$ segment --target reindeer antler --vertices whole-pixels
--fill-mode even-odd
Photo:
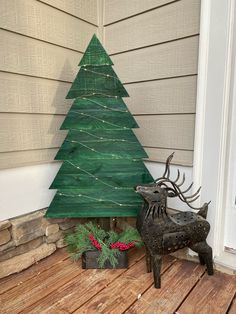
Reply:
[[[180,172],[178,168],[177,173],[177,177],[174,181],[170,179],[170,163],[174,155],[174,152],[167,158],[166,163],[165,170],[163,176],[159,178],[154,181],[155,182],[157,186],[163,186],[168,190],[166,191],[171,191],[172,195],[172,197],[176,196],[180,198],[179,199],[185,203],[191,208],[195,210],[200,210],[202,207],[197,208],[190,205],[200,197],[200,193],[201,187],[199,187],[197,191],[194,194],[190,195],[186,195],[187,192],[189,192],[193,185],[193,181],[188,187],[188,188],[183,191],[181,191],[181,187],[184,183],[186,178],[184,172],[181,181],[179,181],[180,179]],[[168,186],[168,184],[170,185],[172,186]]]
[[[170,163],[173,158],[174,154],[174,152],[167,158],[166,163],[165,170],[163,176],[162,174],[162,178],[167,178],[169,179],[170,171]],[[153,182],[157,182],[158,179],[157,179]],[[166,176],[167,173],[167,177]]]

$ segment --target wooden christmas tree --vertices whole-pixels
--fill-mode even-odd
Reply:
[[[124,103],[121,97],[128,97],[128,94],[112,68],[113,63],[95,35],[94,35],[79,65],[80,69],[67,95],[67,99],[75,99],[61,127],[69,130],[68,134],[57,154],[55,159],[64,161],[50,188],[58,190],[45,216],[55,218],[68,217],[106,217],[135,216],[142,205],[142,200],[139,195],[134,192],[134,185],[142,183],[147,183],[153,180],[142,161],[147,155],[134,134],[131,128],[138,128],[137,124]]]

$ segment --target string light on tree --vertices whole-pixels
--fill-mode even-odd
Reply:
[[[81,67],[67,95],[67,99],[75,99],[60,129],[68,130],[68,134],[54,159],[64,161],[50,188],[58,190],[45,216],[54,218],[71,217],[106,217],[135,216],[142,204],[142,199],[134,192],[134,186],[138,183],[142,184],[154,181],[143,163],[143,159],[148,157],[132,130],[138,126],[121,97],[129,97],[127,92],[112,68],[113,63],[95,35],[94,35],[80,62]]]
[[[131,187],[122,187],[111,185],[97,177],[91,173],[84,169],[81,169],[81,167],[77,166],[70,161],[66,160],[66,162],[70,164],[74,167],[82,171],[83,172],[84,172],[89,176],[100,182],[104,185],[117,190],[133,190],[133,188]]]

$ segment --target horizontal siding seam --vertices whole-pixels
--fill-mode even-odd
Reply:
[[[186,167],[193,167],[193,163],[192,161],[183,163],[183,162],[172,161],[171,164],[174,165]],[[157,159],[152,158],[148,159],[150,158],[144,158],[143,161],[146,162],[150,162],[157,163],[166,164],[166,161],[162,160],[157,158]]]
[[[124,82],[123,85],[135,84],[148,82],[164,80],[172,79],[177,78],[186,77],[190,77],[197,76],[197,73],[193,73],[193,74],[182,75],[178,76],[165,77],[161,78],[144,80],[138,81]],[[69,81],[58,79],[50,78],[48,77],[36,76],[28,74],[16,72],[6,71],[0,69],[0,72],[24,76],[38,78],[43,79],[50,80],[58,82],[68,83],[72,83],[74,81]]]
[[[51,113],[35,112],[18,112],[8,111],[10,112],[4,111],[0,111],[1,114],[5,114],[9,115],[13,114],[22,115],[32,115],[30,116],[35,115],[50,116],[54,116],[58,117],[56,116],[66,117],[67,114],[57,113]]]
[[[139,12],[135,14],[133,14],[129,16],[118,20],[107,24],[104,24],[104,28],[105,27],[121,22],[125,20],[127,20],[134,17],[144,14],[148,12],[153,11],[162,7],[170,5],[177,2],[182,1],[180,0],[176,0],[174,1],[160,5],[143,11]],[[37,0],[39,1],[41,0]]]
[[[4,30],[4,31],[8,32],[25,37],[42,42],[55,46],[66,49],[83,54],[85,53],[82,51],[77,50],[66,46],[63,46],[59,44],[52,42],[48,41],[35,37],[30,36],[19,32],[17,32],[7,28],[0,27],[0,30]]]
[[[122,84],[124,85],[135,84],[148,82],[157,81],[166,80],[179,78],[186,77],[192,77],[197,76],[197,73],[194,73],[192,74],[181,75],[177,76],[165,77],[153,79],[143,80],[136,81],[126,82]]]
[[[20,150],[8,151],[1,152],[1,155],[4,154],[14,153],[25,152],[37,151],[46,150],[53,150],[61,148],[59,147],[48,147],[50,148],[45,148],[29,149],[24,149]],[[57,161],[59,160],[54,160]]]
[[[67,114],[57,113],[50,113],[32,112],[28,112],[30,113],[24,112],[1,112],[1,113],[9,116],[12,115],[19,115],[24,116],[22,115],[27,115],[34,116],[32,115],[39,116],[37,115],[43,116],[47,116],[52,117],[50,116],[61,117],[66,117]],[[134,118],[135,116],[139,117],[146,116],[144,117],[153,116],[168,116],[166,117],[173,116],[193,116],[196,114],[194,113],[179,113],[175,114],[169,113],[161,114],[157,113],[151,114],[153,113],[149,113],[147,114],[133,114]],[[131,129],[134,129],[139,128],[137,127],[133,128]],[[73,100],[72,101],[73,103]],[[109,110],[108,111],[109,113]]]
[[[24,115],[36,115],[53,116],[57,116],[66,117],[67,114],[57,113],[53,113],[35,112],[16,112],[10,111],[12,112],[4,111],[0,111],[1,114],[5,114],[9,115],[13,114]],[[133,114],[131,115],[135,117],[146,116],[181,116],[179,115],[185,116],[189,115],[192,116],[196,114],[195,112],[187,113],[181,112],[177,112],[179,113],[156,113],[138,114]],[[135,127],[134,129],[136,129]],[[73,103],[73,100],[72,101]]]
[[[180,41],[186,39],[195,37],[199,36],[199,33],[195,33],[197,34],[194,34],[177,38],[157,43],[156,43],[149,45],[139,47],[126,50],[110,54],[109,55],[110,57],[126,53],[143,49],[152,47],[161,45],[166,44],[173,42]]]
[[[0,149],[0,154],[7,153],[21,152],[32,151],[39,150],[37,151],[41,150],[56,149],[58,149],[58,147],[50,146],[46,147],[42,146],[44,147],[36,148],[35,149],[33,148],[30,149],[30,148],[23,149],[25,148],[15,150],[7,151],[3,150],[5,151],[1,151]],[[61,145],[63,142],[62,140],[62,142]]]
[[[59,8],[49,4],[50,3],[46,3],[40,0],[36,0],[37,2],[41,2],[39,3],[46,5],[44,6],[48,6],[54,9],[64,13],[65,14],[69,15],[89,24],[93,26],[99,27],[98,26],[100,25],[96,24],[95,24],[82,18],[72,14],[73,13],[70,13]]]
[[[143,116],[169,116],[186,115],[194,115],[197,113],[195,112],[169,112],[171,113],[168,112],[164,113],[135,113],[131,114],[135,117],[138,116],[136,117]]]
[[[149,146],[143,145],[144,148],[148,148],[159,149],[167,150],[180,151],[193,152],[193,149],[187,149],[179,148],[167,147],[153,146]]]
[[[0,69],[0,72],[5,73],[13,74],[18,75],[30,77],[43,79],[50,80],[58,82],[68,83],[72,83],[72,81],[64,81],[66,80],[57,79],[46,77],[32,75],[23,73],[16,72],[6,71]]]

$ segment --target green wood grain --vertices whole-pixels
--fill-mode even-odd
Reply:
[[[138,126],[135,120],[129,112],[114,112],[107,110],[70,110],[61,127],[61,129],[82,129],[86,130],[107,129],[105,130],[120,129],[137,128]]]
[[[104,110],[106,106],[110,110],[116,111],[114,110],[127,110],[127,107],[122,98],[118,97],[119,98],[107,98],[97,95],[95,96],[86,96],[86,98],[82,97],[77,97],[74,101],[71,108],[73,110],[78,110],[76,109],[83,110],[87,110],[91,109],[100,110]]]
[[[94,34],[79,64],[81,66],[88,65],[86,64],[101,65],[113,65],[113,63],[109,56],[107,54],[105,50],[98,39],[96,35]]]
[[[68,93],[67,98],[75,99],[60,129],[69,131],[55,159],[64,161],[50,187],[52,189],[58,189],[46,213],[46,217],[54,218],[77,217],[103,217],[136,216],[141,207],[143,202],[139,194],[135,193],[135,185],[154,181],[141,159],[148,157],[132,130],[138,126],[121,97],[126,97],[128,94],[112,68],[112,62],[97,38],[94,35],[80,63],[81,67]]]
[[[84,67],[81,67],[66,97],[68,99],[72,99],[80,96],[84,96],[84,97],[92,95],[93,93],[103,95],[122,97],[127,97],[129,96],[126,90],[123,86],[113,69],[109,66],[88,66]]]

